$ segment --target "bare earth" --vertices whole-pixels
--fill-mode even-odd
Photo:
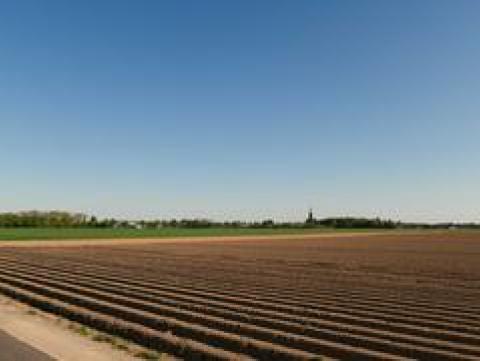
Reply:
[[[135,359],[122,352],[117,351],[105,344],[98,343],[76,334],[68,330],[62,325],[50,318],[29,314],[30,308],[18,304],[0,295],[0,329],[20,341],[31,346],[56,360],[69,361],[110,361],[114,360],[125,361],[135,360]],[[0,351],[0,360],[4,360],[2,355]],[[25,358],[25,361],[34,359],[31,358]],[[11,361],[17,361],[17,359],[11,359]]]
[[[0,248],[5,247],[57,247],[80,246],[89,246],[93,245],[100,246],[127,245],[165,244],[172,243],[203,243],[239,241],[246,242],[251,241],[255,242],[262,241],[299,239],[339,238],[349,237],[361,237],[390,234],[396,234],[392,231],[386,232],[349,232],[316,234],[294,235],[275,235],[253,236],[235,236],[195,237],[152,238],[136,238],[114,239],[97,239],[43,240],[17,241],[0,241]],[[400,232],[402,235],[406,232]],[[411,233],[419,233],[417,232],[408,232]]]
[[[325,234],[318,236],[241,237],[204,239],[81,241],[23,243],[21,248],[12,243],[0,248],[0,292],[44,310],[186,359],[227,360],[241,359],[280,360],[315,360],[320,356],[345,360],[480,360],[480,232],[437,232],[428,233]]]

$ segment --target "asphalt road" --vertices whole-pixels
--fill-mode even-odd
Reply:
[[[14,338],[6,333],[0,330],[0,361],[55,361],[51,357]]]

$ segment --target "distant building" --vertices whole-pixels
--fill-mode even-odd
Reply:
[[[305,223],[308,224],[314,224],[315,222],[315,220],[313,216],[313,212],[311,208],[310,208],[308,212],[307,218]]]

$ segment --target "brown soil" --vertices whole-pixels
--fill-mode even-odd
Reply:
[[[101,247],[91,241],[47,242],[49,246],[3,247],[0,251],[0,292],[45,310],[129,339],[144,345],[188,359],[227,360],[240,359],[287,360],[315,359],[319,356],[349,360],[394,360],[398,359],[451,360],[479,360],[480,353],[480,232],[437,232],[400,234],[365,234],[165,240],[101,241]]]

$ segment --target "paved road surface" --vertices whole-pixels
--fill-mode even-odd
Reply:
[[[33,348],[28,345],[17,340],[3,331],[0,331],[0,361],[54,361],[51,357]]]

